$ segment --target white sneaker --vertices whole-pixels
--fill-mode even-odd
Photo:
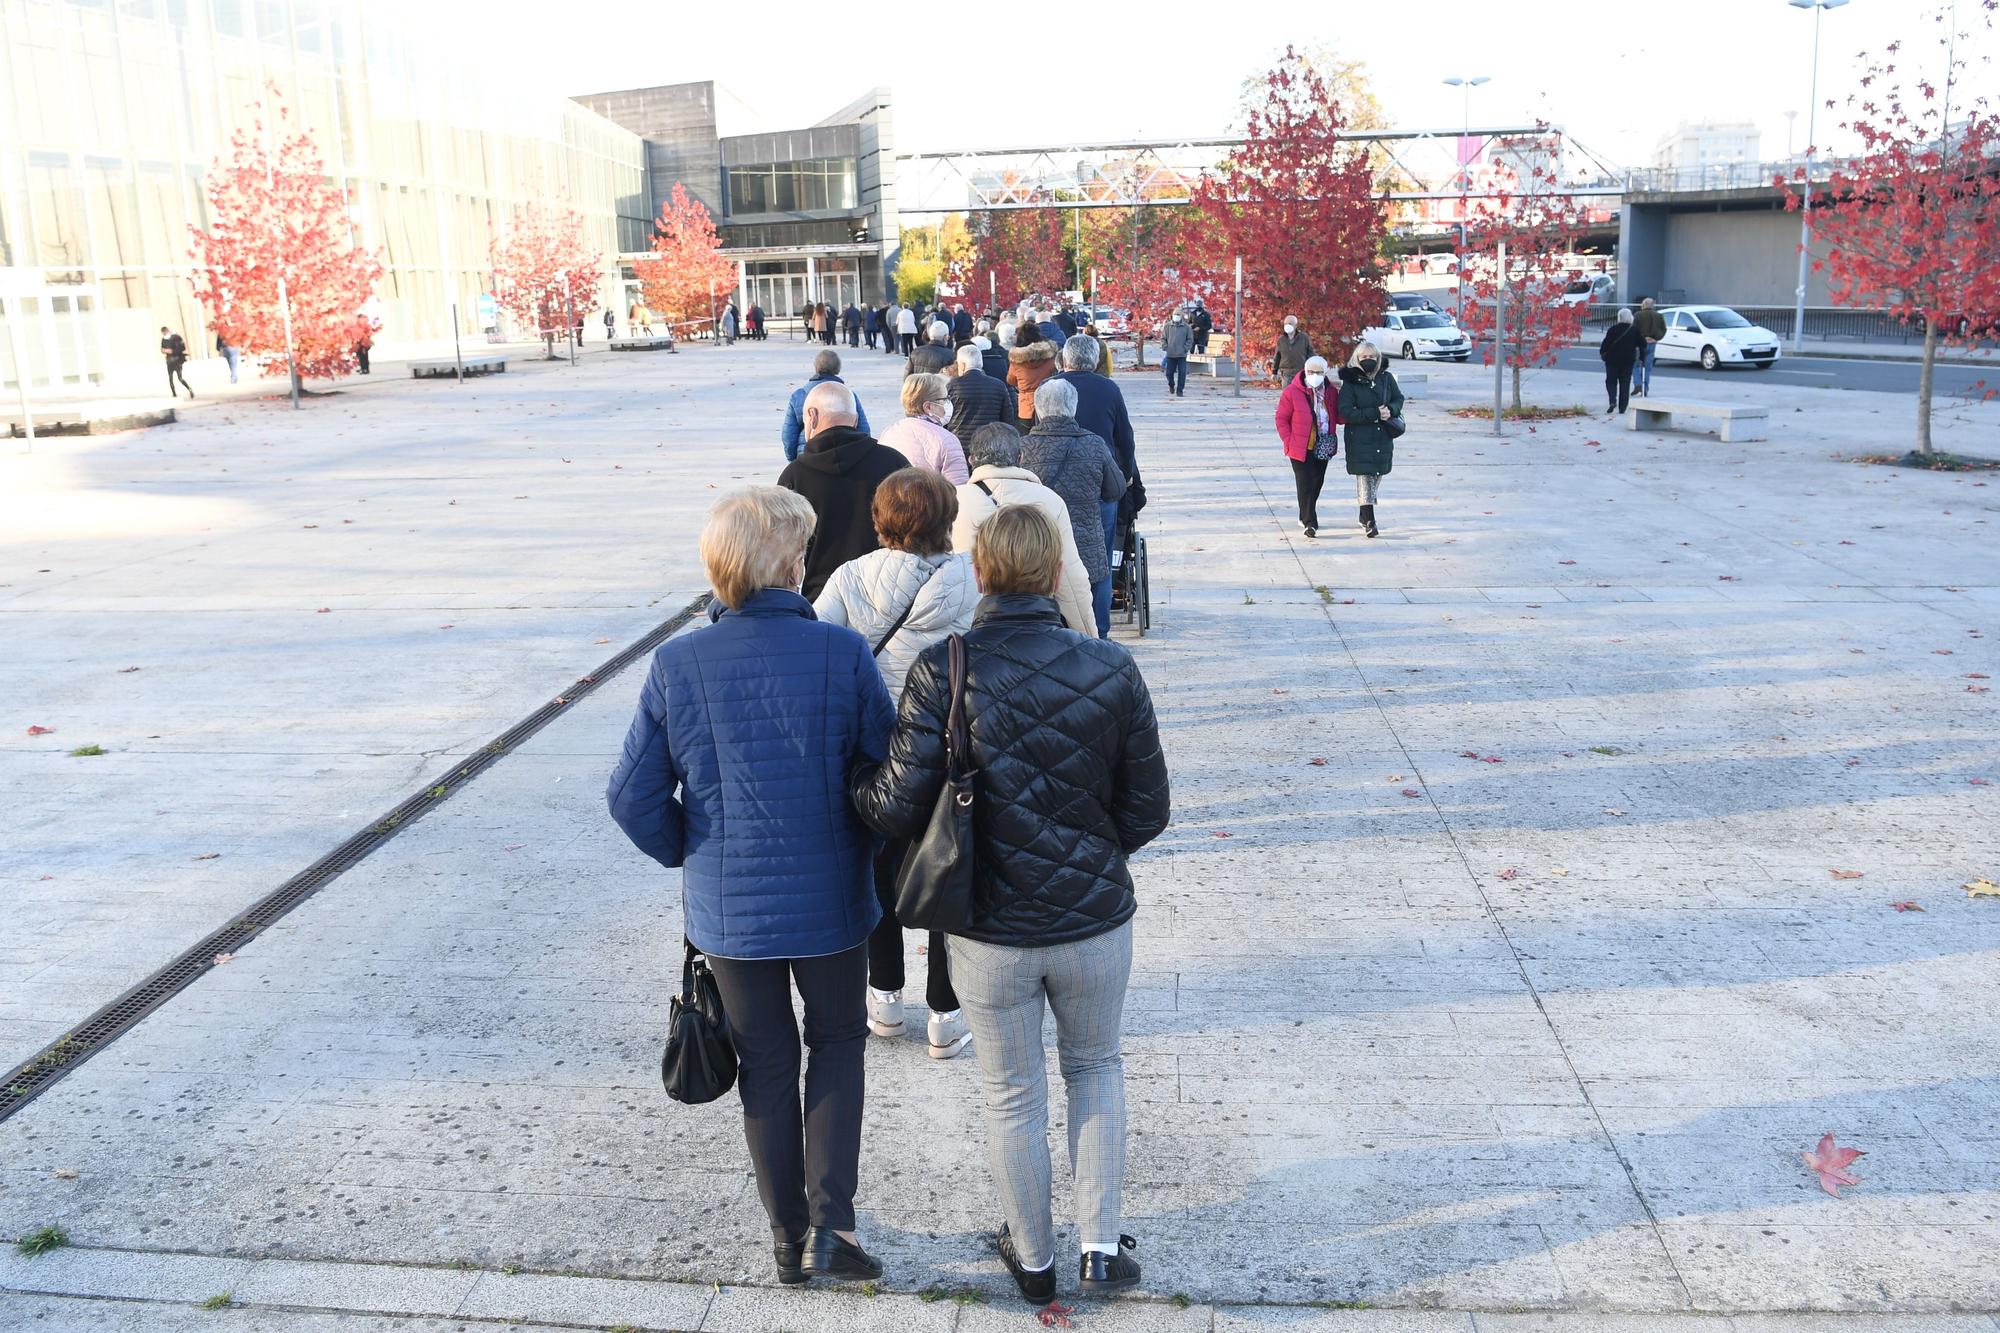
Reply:
[[[868,1021],[871,1032],[880,1037],[900,1037],[904,1032],[906,1027],[900,990],[894,991],[883,991],[869,987],[867,1001]]]
[[[943,1060],[953,1058],[965,1050],[973,1038],[959,1010],[946,1013],[932,1011],[928,1021],[928,1053],[931,1059]]]

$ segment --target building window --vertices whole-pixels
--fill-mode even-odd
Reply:
[[[728,169],[728,214],[849,210],[856,208],[855,160],[851,158],[824,158],[782,163],[739,166]]]

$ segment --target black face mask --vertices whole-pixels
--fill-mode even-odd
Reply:
[[[1359,363],[1362,370],[1366,373],[1371,375],[1374,374],[1379,363],[1375,358],[1364,358]]]

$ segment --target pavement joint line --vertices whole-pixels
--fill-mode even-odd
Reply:
[[[234,953],[442,803],[471,784],[481,773],[696,618],[708,605],[713,595],[705,592],[483,746],[467,754],[451,773],[420,788],[280,885],[50,1042],[0,1079],[0,1123],[4,1121],[126,1033],[214,967],[216,958]]]
[[[1478,898],[1484,915],[1506,947],[1521,983],[1560,1054],[1578,1095],[1589,1109],[1605,1144],[1621,1167],[1631,1192],[1645,1216],[1666,1263],[1680,1289],[1682,1311],[1694,1309],[1694,1297],[1660,1226],[1659,1219],[1638,1183],[1636,1171],[1613,1136],[1565,1040],[1487,892],[1486,887],[1421,768],[1336,619],[1332,602],[1322,597],[1320,611],[1364,690],[1382,725],[1415,778]],[[1241,464],[1274,521],[1283,528],[1259,474],[1246,457],[1237,431],[1226,431]],[[1287,545],[1307,590],[1316,590],[1296,542]]]

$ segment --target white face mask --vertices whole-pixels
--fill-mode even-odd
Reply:
[[[1297,326],[1295,322],[1288,321],[1284,325],[1284,330],[1288,335],[1296,332]]]
[[[1178,323],[1185,322],[1186,318],[1185,314],[1177,312],[1174,316],[1174,321]]]
[[[1312,388],[1316,389],[1322,386],[1325,378],[1323,374],[1319,373],[1310,373],[1305,376],[1306,383]]]
[[[940,400],[930,404],[932,418],[942,426],[948,426],[953,414],[953,403],[949,400]]]

